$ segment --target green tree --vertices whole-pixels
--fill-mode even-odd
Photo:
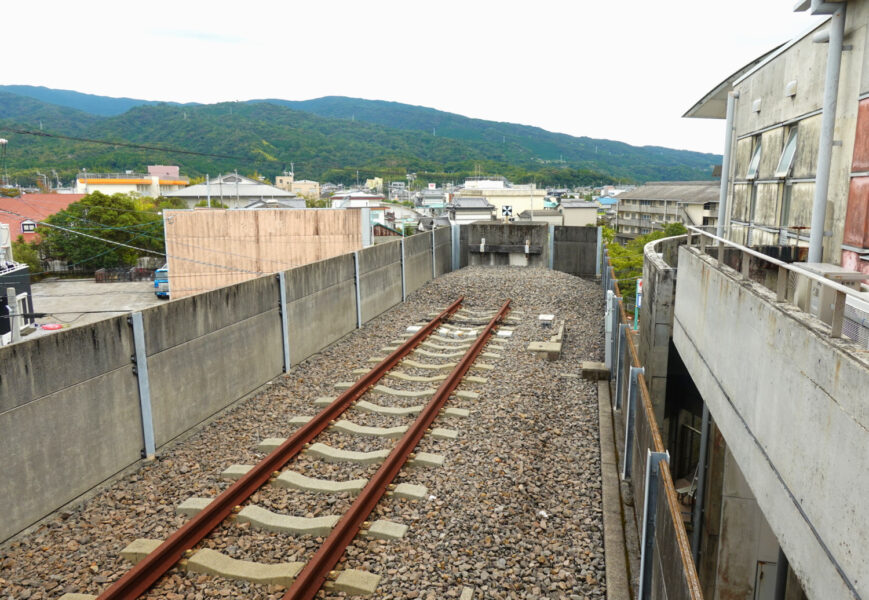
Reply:
[[[13,256],[16,262],[27,264],[30,269],[31,273],[38,273],[42,271],[42,267],[40,259],[37,245],[33,243],[29,243],[25,241],[22,235],[19,235],[16,241],[12,242],[12,250]]]
[[[645,244],[660,239],[684,234],[688,232],[683,224],[677,222],[668,224],[663,231],[657,231],[634,238],[623,245],[614,242],[615,232],[607,227],[603,227],[603,237],[607,245],[610,258],[621,293],[627,304],[633,304],[636,296],[636,280],[642,276]]]
[[[50,217],[37,229],[42,240],[40,247],[42,254],[49,259],[66,260],[84,269],[93,269],[132,266],[139,256],[151,254],[117,244],[123,244],[157,252],[164,252],[164,240],[162,218],[154,211],[137,209],[137,200],[125,194],[116,194],[109,196],[99,192],[94,192]],[[116,244],[108,243],[101,240],[109,240]]]
[[[229,206],[217,200],[212,199],[210,203],[210,208],[220,208],[225,209]],[[204,207],[208,206],[208,200],[200,200],[194,207]],[[182,207],[186,209],[186,206]],[[174,208],[173,206],[169,208]]]

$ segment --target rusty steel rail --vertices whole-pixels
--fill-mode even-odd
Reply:
[[[234,508],[245,501],[271,478],[273,474],[303,450],[305,445],[324,430],[351,405],[448,318],[459,309],[464,298],[460,297],[439,315],[428,323],[354,384],[247,473],[214,499],[206,508],[194,516],[158,547],[99,596],[97,600],[133,600],[145,592],[183,557],[185,551],[195,546],[231,514]]]
[[[486,344],[495,327],[509,311],[510,302],[509,298],[484,329],[465,355],[438,388],[432,398],[365,487],[336,525],[321,547],[307,563],[283,597],[283,600],[312,600],[325,583],[329,575],[391,484],[445,404]]]

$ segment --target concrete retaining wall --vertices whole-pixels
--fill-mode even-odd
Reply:
[[[552,265],[552,269],[581,277],[595,277],[597,269],[598,227],[591,227],[554,226],[554,253]]]
[[[751,491],[810,598],[869,597],[869,522],[863,517],[869,490],[869,416],[865,394],[869,386],[869,356],[850,341],[829,339],[829,327],[789,304],[775,302],[775,294],[757,283],[744,281],[733,269],[718,269],[715,259],[680,248],[673,339],[681,357],[708,406]]]
[[[131,357],[135,356],[132,328],[126,317],[117,317],[0,348],[0,505],[5,507],[0,524],[0,543],[141,459],[144,445],[138,381]],[[284,359],[279,275],[270,275],[145,309],[142,313],[155,441],[157,449],[282,373]],[[352,253],[298,267],[285,272],[288,331],[291,363],[296,365],[357,328],[356,271]],[[359,282],[363,323],[401,302],[401,240],[359,250]],[[432,233],[422,233],[405,239],[405,274],[408,294],[432,279]],[[441,275],[452,269],[450,228],[435,231],[436,272]]]

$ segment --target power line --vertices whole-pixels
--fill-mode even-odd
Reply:
[[[255,163],[275,163],[282,162],[275,159],[268,160],[256,159],[232,155],[226,155],[209,153],[186,150],[168,147],[164,147],[96,139],[49,133],[42,131],[38,131],[5,127],[0,127],[0,131],[4,131],[17,134],[84,142],[105,145],[164,152],[169,153],[190,155],[206,157],[227,159]]]

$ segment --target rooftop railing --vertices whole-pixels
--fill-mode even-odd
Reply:
[[[717,236],[698,227],[688,227],[687,247],[698,247],[701,254],[708,254],[716,257],[719,268],[726,265],[738,271],[743,279],[756,281],[776,293],[776,302],[787,302],[795,300],[797,283],[799,279],[816,284],[832,294],[831,310],[827,311],[820,307],[818,316],[830,326],[830,338],[842,338],[847,297],[851,296],[861,303],[866,301],[865,297],[857,290],[798,265],[788,263],[758,251]],[[848,280],[859,281],[860,275],[851,275]],[[869,273],[862,278],[869,281]],[[825,296],[820,292],[819,297]]]

